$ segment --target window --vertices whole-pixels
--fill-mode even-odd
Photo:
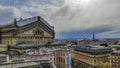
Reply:
[[[42,32],[39,30],[38,30],[34,33],[37,35],[42,35]]]

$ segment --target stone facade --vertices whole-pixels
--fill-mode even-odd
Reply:
[[[112,68],[120,68],[120,51],[116,52],[113,52],[111,56],[111,60]]]
[[[38,17],[34,17],[26,19],[21,19],[18,21],[17,22],[15,18],[14,22],[9,24],[10,25],[5,25],[0,27],[0,44],[8,45],[13,46],[17,45],[15,44],[24,43],[29,44],[40,45],[44,45],[53,41],[54,40],[54,36],[55,34],[53,26],[49,25],[44,19],[39,16]]]
[[[91,50],[93,49],[85,49],[87,48],[79,49],[79,47],[77,51],[77,49],[73,50],[71,50],[71,52],[73,60],[73,68],[79,67],[77,68],[111,68],[110,60],[110,56],[111,54],[110,55],[111,49],[108,48],[104,49],[106,48],[100,49],[95,48],[97,49],[93,50],[95,49]]]
[[[56,50],[54,53],[54,64],[55,64],[57,68],[68,68],[68,55],[69,51],[67,50]]]

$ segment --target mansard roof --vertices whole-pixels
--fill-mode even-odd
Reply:
[[[87,47],[83,46],[85,47],[75,47],[74,50],[80,52],[82,52],[94,55],[105,54],[113,52],[111,51],[113,50],[109,47],[100,46],[94,47]]]
[[[16,21],[16,25],[19,27],[24,26],[31,23],[36,22],[38,22],[41,21],[39,22],[45,24],[48,28],[54,31],[54,27],[47,23],[47,21],[45,21],[42,17],[38,16],[34,17],[25,19],[21,19],[18,21]],[[14,21],[13,23],[6,25],[0,26],[3,28],[7,28],[5,27],[9,28],[8,27],[10,28],[14,26]]]
[[[49,28],[54,31],[54,27],[47,23],[42,17],[38,16],[30,18],[29,18],[17,21],[17,26],[24,26],[33,22],[39,21],[44,24]]]
[[[38,18],[36,17],[31,17],[33,18],[29,18],[17,21],[17,26],[23,26],[33,22],[38,21]]]

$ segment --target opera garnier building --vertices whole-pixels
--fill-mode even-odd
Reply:
[[[54,39],[55,34],[54,27],[47,23],[42,17],[38,16],[35,17],[24,19],[21,18],[20,20],[13,19],[15,20],[13,22],[6,25],[4,25],[0,26],[0,42],[1,46],[9,46],[7,45],[11,46],[14,46],[18,44],[24,43],[27,44],[31,44],[35,46],[40,45],[38,46],[42,45],[41,46],[52,42]]]

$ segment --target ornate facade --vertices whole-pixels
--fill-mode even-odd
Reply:
[[[102,47],[98,48],[77,48],[73,50],[72,51],[73,64],[73,68],[77,68],[75,67],[80,68],[111,68],[110,59],[110,52],[113,51],[109,48],[105,47],[101,48]]]
[[[112,68],[120,68],[120,51],[114,51],[111,56],[111,60]]]
[[[55,64],[57,68],[69,68],[69,64],[68,60],[69,56],[69,50],[65,49],[60,49],[62,50],[56,50],[54,53],[54,64]]]
[[[8,45],[13,46],[17,44],[24,43],[29,44],[40,45],[44,45],[53,41],[54,39],[55,34],[54,29],[54,27],[48,24],[44,19],[39,16],[35,17],[34,17],[26,19],[20,19],[18,22],[15,18],[14,22],[10,23],[9,25],[5,25],[0,27],[0,44],[3,44],[7,46]]]
[[[118,45],[110,45],[112,48],[113,52],[111,54],[111,62],[112,68],[120,68],[120,46]]]

